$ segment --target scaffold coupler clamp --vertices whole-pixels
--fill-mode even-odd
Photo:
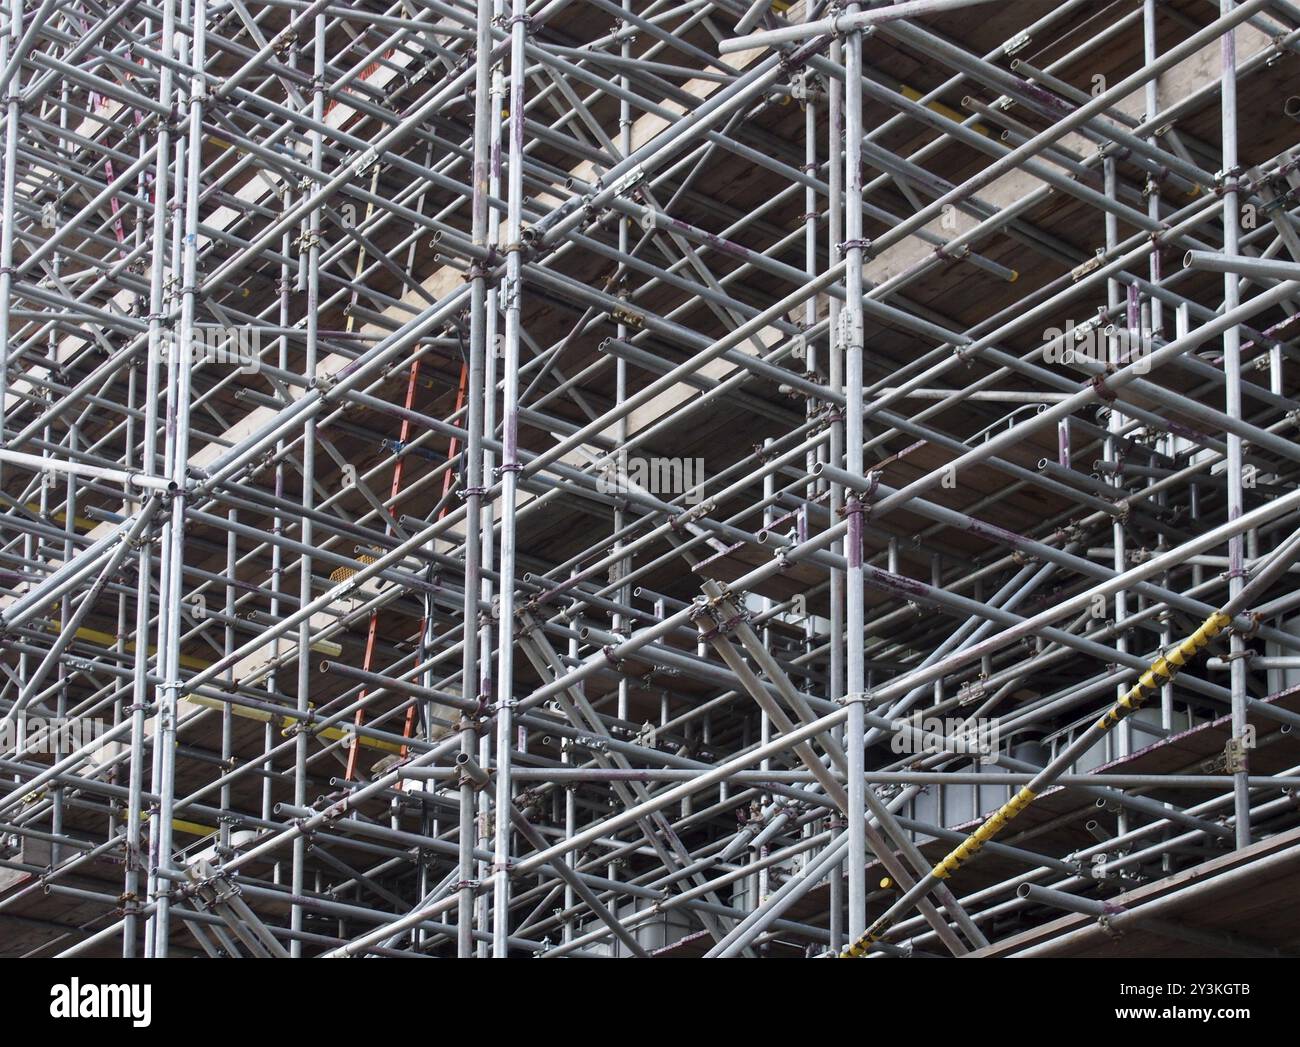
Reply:
[[[623,673],[625,663],[624,659],[617,654],[617,648],[613,645],[606,645],[601,648],[602,654],[613,669],[618,672]]]
[[[1113,365],[1108,365],[1103,372],[1093,375],[1089,380],[1089,384],[1100,399],[1109,405],[1115,403],[1116,395],[1106,384],[1106,379],[1115,373]]]
[[[1124,936],[1124,930],[1114,924],[1114,920],[1126,911],[1122,906],[1117,906],[1110,903],[1105,903],[1105,911],[1097,919],[1098,926],[1113,940],[1118,940]]]

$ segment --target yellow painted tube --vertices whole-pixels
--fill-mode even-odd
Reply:
[[[1169,653],[1156,658],[1130,689],[1094,725],[1101,730],[1108,731],[1144,704],[1160,687],[1169,682],[1186,664],[1209,644],[1231,621],[1231,617],[1217,610],[1196,631],[1186,638]]]
[[[937,879],[947,879],[978,852],[986,842],[999,833],[1008,823],[1032,803],[1037,795],[1026,786],[1021,789],[931,870],[931,875]]]
[[[1131,687],[1092,727],[1099,731],[1107,731],[1134,712],[1163,685],[1171,681],[1188,662],[1207,647],[1214,638],[1231,624],[1232,616],[1217,610],[1169,653],[1158,656]],[[955,873],[1014,818],[1033,802],[1037,794],[1026,785],[933,868],[930,875],[936,881],[945,880]],[[874,944],[882,939],[894,920],[888,910],[857,939],[838,954],[840,958],[858,958],[866,955]],[[1063,767],[1047,780],[1037,783],[1039,791],[1064,772]]]

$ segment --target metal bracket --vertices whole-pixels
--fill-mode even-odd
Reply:
[[[855,311],[845,310],[839,315],[838,348],[844,349],[853,346],[862,346],[864,339],[864,326],[861,314]]]
[[[1239,738],[1233,738],[1228,740],[1224,747],[1223,762],[1224,772],[1230,774],[1244,773],[1247,769],[1247,748],[1243,739]]]
[[[962,681],[958,691],[958,705],[968,705],[983,698],[985,693],[985,683],[983,679]]]
[[[610,188],[615,196],[623,196],[645,178],[645,172],[639,163],[615,181]]]
[[[639,329],[644,327],[645,321],[644,317],[640,314],[619,306],[613,310],[611,315],[614,320],[627,326]]]
[[[378,155],[375,149],[369,148],[353,161],[354,169],[357,174],[365,174],[369,169],[378,160]]]
[[[1102,930],[1111,938],[1117,940],[1124,936],[1124,931],[1114,926],[1113,919],[1120,913],[1113,913],[1108,912],[1098,917],[1097,923]]]
[[[1071,281],[1076,282],[1088,274],[1100,268],[1103,263],[1103,251],[1099,249],[1093,257],[1077,266],[1071,272]]]
[[[1004,43],[1002,48],[1004,56],[1010,56],[1016,54],[1029,44],[1031,38],[1028,32],[1022,32],[1010,38]]]

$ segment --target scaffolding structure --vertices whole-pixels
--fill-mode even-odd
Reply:
[[[1300,11],[1291,0],[800,0],[0,0],[0,672],[0,955],[541,956],[1284,955],[1299,947],[1300,701]]]

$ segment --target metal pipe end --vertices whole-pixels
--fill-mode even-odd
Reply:
[[[1024,883],[1018,886],[1016,893],[1018,897],[1022,899],[1028,898],[1032,890],[1032,884]]]
[[[1288,96],[1284,103],[1283,108],[1285,115],[1300,122],[1300,95]]]

